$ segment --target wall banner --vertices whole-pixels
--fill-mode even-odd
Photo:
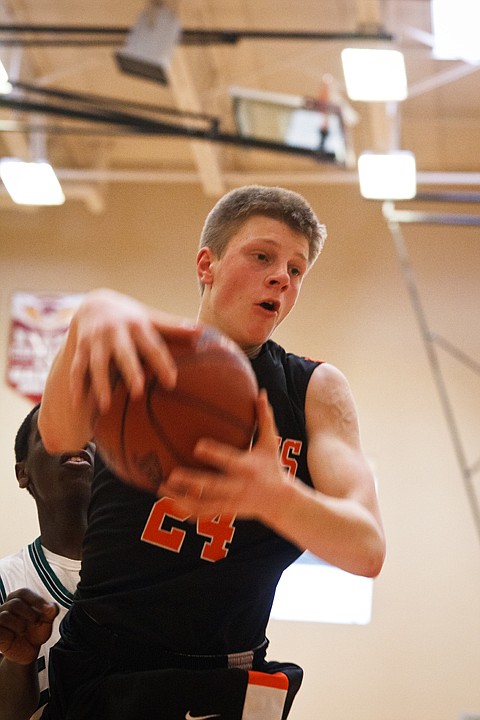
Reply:
[[[36,403],[40,401],[51,363],[66,333],[72,316],[84,296],[79,294],[36,292],[16,292],[11,297],[11,312],[7,367],[7,384],[21,394]]]

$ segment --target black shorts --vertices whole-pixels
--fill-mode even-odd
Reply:
[[[205,716],[225,720],[246,720],[257,715],[265,720],[285,720],[302,681],[303,671],[296,664],[265,661],[267,641],[252,651],[230,655],[190,655],[171,653],[157,647],[123,638],[107,627],[98,624],[77,606],[73,606],[61,624],[61,638],[51,651],[49,670],[51,696],[41,720],[143,720],[147,717],[154,717],[158,720],[180,720]]]

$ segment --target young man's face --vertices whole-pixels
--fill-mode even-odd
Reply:
[[[94,469],[95,444],[89,443],[80,452],[61,455],[49,455],[45,449],[37,426],[38,410],[32,418],[27,457],[24,463],[17,463],[16,470],[19,483],[22,487],[28,487],[38,502],[51,503],[87,503],[89,498]]]
[[[248,353],[254,351],[267,340],[295,305],[303,279],[308,269],[308,241],[302,234],[294,231],[287,225],[277,220],[263,216],[252,216],[231,239],[222,257],[217,259],[207,247],[200,250],[197,260],[198,273],[205,286],[199,317],[201,321],[213,325],[231,337]]]

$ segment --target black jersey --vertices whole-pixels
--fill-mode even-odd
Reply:
[[[259,522],[238,520],[233,516],[219,516],[210,520],[183,517],[172,500],[165,496],[152,501],[152,496],[120,482],[99,459],[93,486],[88,528],[85,539],[81,577],[75,600],[99,622],[108,624],[122,633],[150,643],[153,639],[164,648],[191,654],[219,654],[243,651],[257,646],[263,642],[276,586],[283,570],[301,554],[300,549]],[[306,389],[312,373],[318,363],[287,353],[273,341],[268,341],[252,363],[260,387],[266,388],[274,413],[279,435],[279,446],[283,465],[305,483],[311,484],[306,461],[306,439],[304,409]]]

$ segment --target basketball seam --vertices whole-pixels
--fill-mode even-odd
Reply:
[[[183,460],[186,464],[186,459],[183,454],[184,453],[179,452],[173,443],[158,422],[153,412],[151,398],[153,391],[158,384],[155,378],[152,378],[150,382],[148,383],[146,391],[146,402],[147,412],[153,427],[154,428],[158,438],[162,441],[169,452],[176,460],[180,465]]]
[[[231,426],[235,426],[248,434],[250,428],[249,424],[229,411],[219,407],[207,399],[192,397],[187,393],[175,388],[175,400],[183,404],[184,407],[192,407],[202,409],[228,422]],[[169,391],[165,391],[158,384],[152,377],[153,387],[148,389],[152,391],[158,386],[160,392],[165,394]]]

